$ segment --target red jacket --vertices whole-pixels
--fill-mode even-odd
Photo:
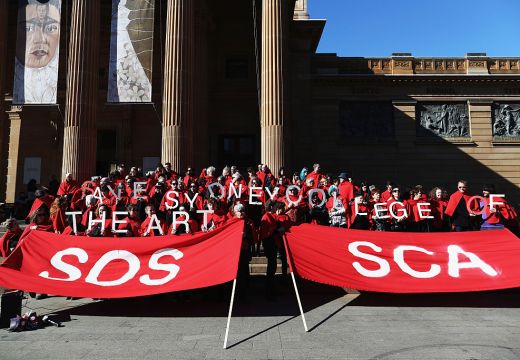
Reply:
[[[80,187],[78,183],[74,180],[68,182],[65,180],[63,180],[60,185],[58,190],[57,195],[60,196],[71,194],[73,194],[76,190],[80,189]]]
[[[346,202],[350,202],[354,197],[354,188],[353,184],[348,181],[343,181],[345,182],[340,183],[338,187],[340,195]]]
[[[23,231],[19,228],[17,230],[13,231],[12,232],[9,228],[7,231],[2,237],[0,240],[0,256],[5,257],[9,256],[10,253],[9,248],[9,242],[13,239],[17,237],[20,239],[21,236]]]

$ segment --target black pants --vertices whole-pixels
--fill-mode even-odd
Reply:
[[[249,265],[251,258],[250,246],[245,249],[241,249],[238,267],[237,280],[237,293],[239,298],[243,300],[247,297],[250,279]]]
[[[287,262],[287,258],[284,247],[278,248],[273,237],[270,237],[263,240],[262,241],[263,246],[265,255],[267,259],[266,284],[266,295],[274,295],[274,277],[276,272],[277,264],[277,257],[279,251],[281,255],[282,269],[282,273],[287,274],[287,270],[288,266]]]

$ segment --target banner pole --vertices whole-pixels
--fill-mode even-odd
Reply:
[[[224,342],[223,349],[227,349],[228,334],[229,332],[230,322],[231,318],[235,292],[237,279],[235,278],[233,282],[233,284],[231,298],[228,315]]]
[[[288,246],[285,235],[283,237],[286,254],[290,267],[290,272],[292,279],[295,291],[298,304],[299,308],[301,314],[305,332],[308,332],[308,329],[306,321],[301,302],[298,289],[293,271],[292,258],[290,255]]]

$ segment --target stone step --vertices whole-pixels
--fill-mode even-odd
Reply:
[[[267,264],[250,264],[249,269],[250,267],[250,274],[253,275],[265,275],[267,270]],[[276,274],[282,274],[282,269],[281,262],[277,264]]]
[[[253,258],[252,256],[251,264],[267,264],[267,258],[264,256],[254,256]],[[277,259],[278,263],[280,263],[280,259]]]

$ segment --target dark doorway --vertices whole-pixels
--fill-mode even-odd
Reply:
[[[97,153],[96,170],[96,174],[103,176],[107,176],[111,169],[111,165],[116,163],[116,155],[117,149],[116,145],[117,133],[115,129],[102,129],[97,131]]]
[[[242,168],[249,166],[254,166],[256,163],[256,150],[255,135],[221,135],[219,141],[219,159],[218,164],[221,168],[226,165],[236,165]]]

